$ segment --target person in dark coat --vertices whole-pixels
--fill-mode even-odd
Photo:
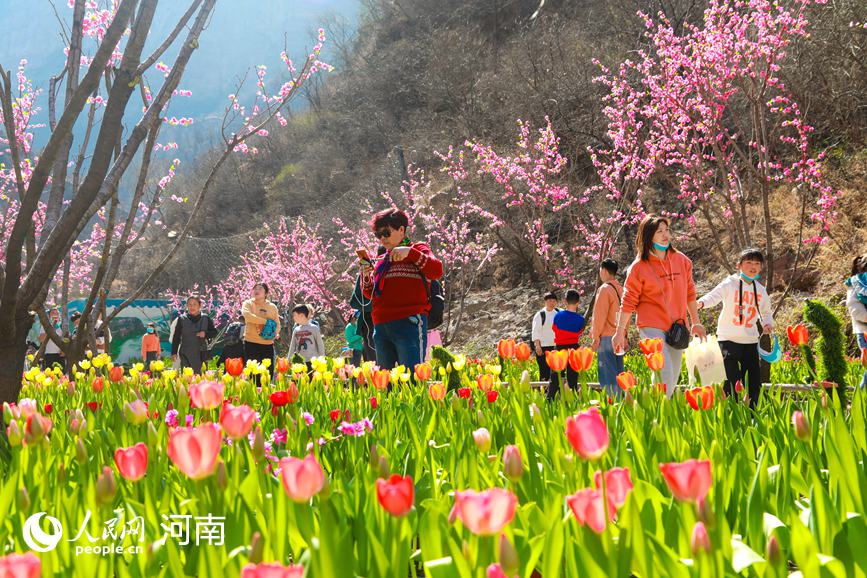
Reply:
[[[179,360],[182,368],[191,367],[196,373],[200,373],[204,364],[210,356],[208,348],[208,339],[212,339],[217,335],[217,331],[211,318],[201,312],[201,300],[195,296],[190,296],[187,300],[186,305],[187,311],[177,319],[172,341],[172,357],[175,362]]]

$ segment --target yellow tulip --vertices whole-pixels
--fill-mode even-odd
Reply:
[[[330,386],[333,380],[334,375],[333,372],[327,371],[323,373],[323,375],[325,384]]]
[[[139,372],[144,371],[144,364],[142,363],[136,363],[135,365],[134,363],[133,369],[134,369]]]
[[[295,374],[302,374],[307,372],[307,365],[303,364],[296,363],[292,365],[292,372]]]
[[[227,374],[223,374],[222,379],[223,383],[225,384],[229,384],[233,381],[233,377],[231,375]]]
[[[183,376],[186,377],[192,377],[194,374],[193,368],[189,367],[184,367],[183,370]]]
[[[333,368],[338,369],[343,368],[346,362],[345,358],[341,357],[337,357],[339,358],[334,358],[333,363]]]
[[[91,367],[91,362],[88,360],[82,360],[79,364],[80,368],[86,371],[90,369]]]
[[[150,363],[150,368],[151,372],[160,372],[164,370],[165,368],[165,363],[161,360],[155,360]]]
[[[177,372],[174,370],[165,370],[162,372],[162,376],[165,380],[169,381],[174,380],[177,376]]]
[[[459,371],[463,370],[466,364],[466,358],[462,355],[457,355],[455,361],[451,363],[454,370]]]

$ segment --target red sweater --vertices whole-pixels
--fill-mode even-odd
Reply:
[[[430,281],[440,279],[443,274],[443,265],[431,252],[429,246],[423,243],[413,243],[406,259],[402,261],[385,263],[388,252],[380,258],[370,276],[362,279],[362,291],[365,297],[372,300],[372,317],[375,325],[406,318],[422,313],[427,314],[430,308],[426,286]],[[383,277],[379,282],[379,291],[374,291],[374,283],[377,272],[387,267]]]

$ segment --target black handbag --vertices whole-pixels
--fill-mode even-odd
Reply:
[[[674,322],[665,334],[665,340],[666,344],[675,349],[680,350],[684,350],[688,348],[691,338],[691,334],[684,321],[681,319]]]

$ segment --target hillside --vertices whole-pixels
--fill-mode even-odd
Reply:
[[[548,116],[560,140],[560,152],[570,160],[558,181],[576,195],[596,180],[586,147],[608,144],[601,87],[591,81],[600,72],[593,59],[615,65],[647,44],[637,10],[652,14],[663,11],[678,30],[701,19],[704,2],[617,1],[612,2],[512,0],[502,2],[443,0],[369,1],[364,5],[355,37],[339,45],[336,61],[338,72],[305,92],[304,111],[294,113],[287,128],[276,131],[257,156],[235,159],[213,192],[193,239],[184,245],[174,270],[160,279],[160,286],[180,287],[194,279],[204,283],[217,281],[250,246],[248,239],[283,215],[321,224],[324,234],[333,233],[332,217],[357,221],[359,204],[382,190],[396,190],[409,163],[431,170],[433,192],[448,191],[449,183],[439,175],[435,153],[474,138],[506,151],[514,148],[517,118],[541,127]],[[840,283],[853,251],[864,251],[865,195],[867,116],[867,33],[849,23],[867,21],[863,2],[844,0],[832,6],[809,6],[810,34],[790,47],[789,64],[780,74],[814,127],[810,146],[828,153],[828,181],[841,192],[838,224],[803,274],[791,275],[795,253],[781,253],[774,265],[781,271],[774,291],[781,296],[791,282],[787,311],[804,295],[820,294],[834,301],[843,292]],[[521,333],[536,292],[551,281],[537,278],[505,251],[480,282],[472,322],[493,318],[503,333]],[[685,230],[679,246],[695,260],[699,287],[707,290],[723,273],[707,242],[709,231],[701,221],[693,229]],[[781,238],[796,239],[802,216],[783,187],[772,194],[772,227]],[[678,211],[680,203],[658,182],[645,199],[652,209]],[[503,317],[499,311],[509,306],[490,298],[514,287],[526,287],[510,301],[530,301],[525,310]],[[620,262],[631,260],[631,236],[626,231],[614,247]],[[197,168],[178,177],[179,191],[202,176]],[[477,183],[479,195],[498,195],[495,185],[482,179]],[[593,263],[582,262],[580,268],[592,291]],[[764,225],[760,214],[751,216],[750,226],[758,232]],[[555,240],[566,248],[578,240],[563,235]],[[179,222],[183,213],[167,214],[167,223]],[[472,340],[478,332],[466,330],[458,340]],[[155,239],[157,249],[167,240]],[[480,332],[493,336],[495,329]]]

